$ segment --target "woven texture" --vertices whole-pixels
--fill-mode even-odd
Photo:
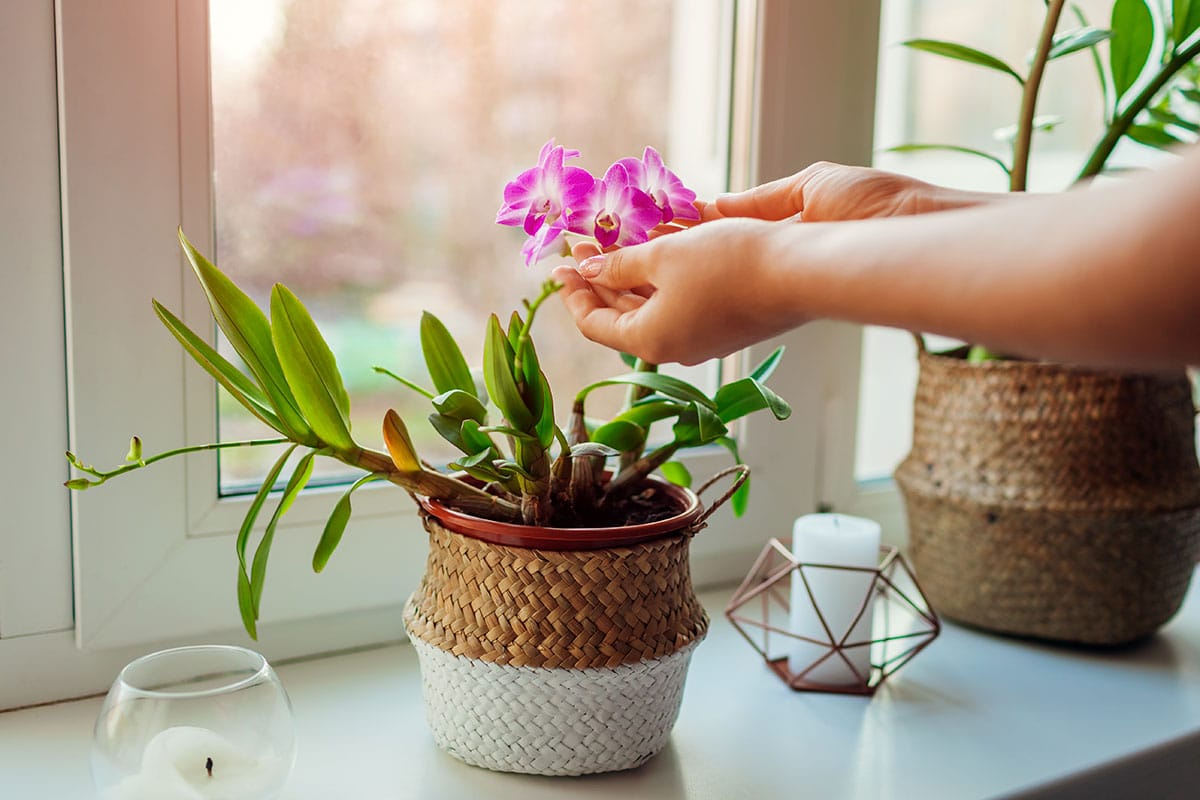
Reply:
[[[590,551],[541,551],[486,543],[449,531],[429,516],[430,551],[424,578],[405,611],[405,622],[410,632],[430,645],[453,654],[502,665],[581,669],[643,662],[669,655],[704,637],[709,621],[693,592],[687,558],[689,539],[685,533],[634,546]]]
[[[931,603],[945,616],[1000,632],[1091,644],[1121,644],[1152,633],[1177,611],[1192,575],[1200,534],[1200,472],[1196,460],[1191,388],[1185,376],[1119,375],[1030,362],[967,363],[961,359],[922,352],[914,415],[913,450],[895,473],[907,503],[912,559]]]
[[[547,775],[572,775],[628,769],[644,763],[664,746],[678,714],[688,663],[695,643],[663,658],[610,668],[562,669],[508,666],[450,654],[415,637],[412,641],[420,658],[427,718],[438,745],[466,763],[494,770]]]

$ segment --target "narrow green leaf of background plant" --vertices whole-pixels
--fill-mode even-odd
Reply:
[[[290,390],[275,351],[269,323],[262,310],[223,273],[197,250],[180,229],[178,236],[184,252],[206,295],[215,321],[252,373],[270,400],[272,408],[284,426],[284,432],[296,440],[311,443],[312,432]]]
[[[389,409],[385,415],[382,428],[385,444],[394,464],[401,473],[412,474],[421,472],[423,468],[414,447],[408,431],[401,417],[393,410]]]
[[[884,152],[909,152],[932,151],[946,151],[964,154],[982,158],[998,166],[1007,176],[1011,175],[1011,168],[997,156],[977,149],[955,145],[928,143],[910,143],[898,145],[884,149]]]
[[[1050,49],[1048,53],[1048,60],[1053,60],[1096,45],[1111,38],[1112,31],[1095,27],[1088,26],[1055,35]]]
[[[752,370],[749,377],[764,383],[773,374],[781,360],[785,350],[784,346],[778,347]]]
[[[314,553],[312,564],[314,572],[319,573],[323,570],[340,542],[352,513],[351,496],[356,490],[367,483],[384,479],[384,475],[373,473],[362,477],[349,487],[340,497],[330,514]]]
[[[313,461],[317,451],[313,451],[306,454],[297,465],[290,479],[255,551],[251,567],[250,581],[255,619],[259,617],[261,598],[265,581],[265,575],[270,552],[278,523],[291,507],[300,492],[308,482],[313,470]]]
[[[1093,65],[1093,69],[1098,81],[1100,89],[1100,97],[1104,112],[1103,118],[1106,127],[1108,123],[1108,81],[1099,49],[1093,45],[1089,50],[1090,58]],[[1082,9],[1077,4],[1071,4],[1071,10],[1083,28],[1092,27]],[[1108,31],[1110,39],[1113,32]]]
[[[1020,85],[1024,86],[1024,80],[1013,68],[997,57],[967,46],[952,42],[928,39],[915,39],[902,42],[903,46],[949,58],[970,63],[1006,73],[1015,79]]]
[[[293,444],[278,458],[262,482],[251,503],[243,520],[237,536],[235,545],[239,563],[238,582],[238,593],[239,611],[245,628],[252,639],[257,639],[256,630],[257,615],[255,610],[249,575],[246,564],[246,550],[251,532],[266,498],[274,486],[286,462],[299,445]]]
[[[691,474],[683,464],[677,461],[668,461],[659,468],[661,473],[665,479],[674,484],[688,489],[692,483],[692,478]]]
[[[490,318],[485,341],[484,354],[485,382],[492,400],[503,415],[515,428],[528,431],[533,425],[533,417],[518,389],[512,373],[513,354],[510,345],[497,317],[493,314]]]
[[[609,446],[618,451],[625,452],[636,450],[644,446],[647,432],[645,428],[630,421],[619,419],[614,419],[593,431],[591,435],[591,441]]]
[[[432,399],[436,394],[415,383],[381,366],[373,366],[373,371],[387,376],[398,382],[428,399]]]
[[[261,389],[206,342],[198,336],[166,308],[154,299],[153,304],[155,312],[164,325],[191,356],[212,377],[236,400],[252,414],[270,427],[282,433],[286,433],[282,424]]]
[[[443,393],[456,389],[472,394],[475,394],[475,385],[469,368],[459,346],[443,323],[431,313],[423,312],[420,324],[420,336],[423,355],[431,378],[438,393]]]
[[[349,399],[333,354],[307,310],[295,295],[283,285],[276,283],[271,292],[271,332],[276,352],[289,386],[300,408],[316,434],[325,443],[342,452],[354,451],[356,446],[350,434],[349,413]]]
[[[1175,45],[1175,50],[1178,51],[1180,47],[1200,26],[1200,0],[1173,0],[1172,7],[1172,38]]]
[[[1146,125],[1131,125],[1126,134],[1131,139],[1141,144],[1158,149],[1169,149],[1180,146],[1184,142],[1164,130],[1160,126]]]
[[[655,372],[634,372],[596,382],[585,387],[578,393],[576,400],[582,400],[595,389],[612,385],[636,385],[645,387],[665,396],[691,403],[697,403],[715,410],[715,403],[696,387],[678,378]]]
[[[1147,110],[1149,115],[1157,122],[1163,125],[1171,125],[1193,133],[1200,133],[1200,125],[1182,118],[1170,111],[1163,109],[1152,108]]]
[[[786,401],[766,386],[752,378],[743,378],[721,387],[715,395],[718,415],[723,422],[727,423],[764,408],[769,409],[778,421],[786,419],[791,415],[791,409]]]
[[[1110,51],[1110,64],[1114,91],[1118,100],[1131,88],[1145,67],[1151,53],[1154,37],[1154,29],[1151,13],[1144,0],[1115,0],[1112,11]]]

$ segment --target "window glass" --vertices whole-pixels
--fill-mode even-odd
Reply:
[[[428,401],[371,369],[378,364],[428,387],[419,347],[418,324],[422,310],[431,310],[453,331],[471,364],[478,364],[487,314],[498,312],[503,320],[548,277],[550,260],[525,268],[519,254],[523,233],[493,224],[504,182],[535,163],[540,146],[550,137],[585,154],[580,164],[597,174],[618,157],[640,154],[647,143],[666,151],[670,98],[670,46],[675,4],[668,0],[585,0],[580,2],[376,0],[210,0],[217,263],[263,304],[275,280],[290,286],[305,302],[330,341],[351,394],[355,437],[368,446],[380,446],[379,424],[386,408],[395,407],[409,422],[420,453],[435,463],[454,455],[426,423]],[[551,384],[562,394],[623,369],[615,354],[578,336],[558,302],[549,302],[540,315],[535,336]],[[263,475],[275,454],[260,448],[222,453],[220,483],[226,492]],[[219,430],[223,441],[262,435],[262,426],[222,393]],[[596,413],[622,396],[616,389],[595,394]],[[564,422],[572,398],[560,395],[556,401]],[[598,46],[597,31],[618,31]]]

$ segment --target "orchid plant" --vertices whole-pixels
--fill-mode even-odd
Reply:
[[[363,446],[350,431],[350,400],[334,356],[303,303],[287,287],[275,284],[266,313],[179,232],[185,257],[204,291],[214,319],[247,368],[235,366],[163,305],[153,300],[154,312],[185,350],[242,406],[279,435],[271,438],[190,446],[145,456],[141,440],[134,436],[123,464],[104,471],[67,452],[68,461],[81,474],[65,484],[72,490],[85,490],[170,457],[196,451],[277,444],[288,445],[258,488],[236,537],[238,603],[244,627],[254,638],[270,551],[277,526],[312,474],[315,458],[333,458],[363,472],[334,504],[311,561],[315,572],[322,571],[342,538],[352,513],[351,496],[366,483],[385,481],[468,514],[506,522],[570,528],[622,524],[621,516],[630,504],[654,494],[646,479],[655,470],[682,486],[691,482],[686,468],[674,458],[682,449],[720,445],[741,463],[729,423],[763,409],[782,420],[791,414],[788,404],[764,384],[783,355],[780,348],[745,377],[722,386],[713,394],[627,358],[631,371],[578,389],[568,422],[556,421],[551,386],[541,367],[531,332],[539,307],[560,288],[551,281],[504,322],[494,313],[485,324],[482,382],[469,367],[453,335],[435,315],[425,311],[420,322],[420,343],[432,387],[375,367],[430,401],[429,424],[462,455],[442,469],[431,465],[416,452],[406,421],[392,410],[381,421],[386,453]],[[497,223],[521,226],[529,237],[521,251],[529,266],[553,252],[571,235],[593,239],[604,249],[645,242],[652,232],[698,218],[694,195],[648,146],[642,157],[616,161],[600,179],[567,162],[580,154],[549,141],[535,165],[506,186]],[[628,386],[625,405],[611,420],[594,420],[586,415],[586,399],[597,389]],[[259,514],[282,482],[274,508],[251,554],[251,544]],[[655,423],[670,430],[670,438],[655,445],[648,434]],[[746,505],[747,483],[731,499],[739,516]],[[286,483],[281,478],[298,453]]]

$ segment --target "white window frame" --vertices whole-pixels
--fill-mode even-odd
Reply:
[[[173,231],[181,221],[203,249],[211,249],[211,198],[193,187],[208,186],[206,16],[202,0],[129,0],[119,6],[58,1],[56,12],[59,70],[63,256],[66,276],[66,342],[71,448],[100,463],[120,461],[132,432],[141,435],[150,452],[212,440],[216,408],[211,383],[163,330],[149,308],[149,296],[158,297],[197,331],[209,330],[205,303],[179,256]],[[244,641],[235,606],[231,533],[240,521],[244,498],[216,498],[215,459],[193,456],[165,463],[73,497],[74,613],[70,628],[0,641],[0,708],[99,690],[131,656],[160,645],[186,641]],[[818,0],[739,0],[726,12],[736,17],[738,48],[755,47],[756,60],[743,60],[733,81],[754,91],[735,94],[730,144],[718,135],[702,149],[730,147],[730,183],[734,188],[784,175],[817,158],[869,163],[879,0],[827,4]],[[332,498],[316,489],[295,504],[275,545],[258,648],[274,659],[401,637],[398,605],[418,581],[424,562],[424,537],[402,492],[361,492],[347,537],[324,575],[314,578],[307,564]],[[797,411],[787,424],[753,418],[739,430],[743,455],[755,472],[751,512],[734,526],[723,511],[695,541],[692,570],[699,584],[739,579],[767,537],[787,535],[792,518],[822,503],[820,456],[833,448],[823,431],[836,376],[847,366],[832,358],[852,336],[845,325],[812,325],[751,349],[742,357],[750,364],[784,342],[790,353],[772,383]],[[728,463],[725,454],[700,452],[690,463],[694,475],[707,475]],[[836,448],[852,453],[852,434]]]

